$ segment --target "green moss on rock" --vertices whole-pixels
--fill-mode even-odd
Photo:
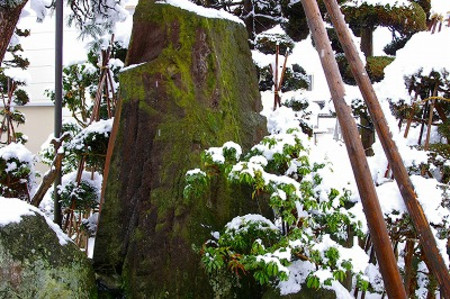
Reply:
[[[211,298],[211,290],[197,255],[191,246],[200,246],[209,236],[211,231],[219,229],[234,216],[257,211],[257,203],[249,200],[249,191],[222,184],[213,187],[207,196],[188,200],[182,197],[186,170],[199,166],[201,151],[212,146],[220,146],[231,139],[247,149],[259,141],[266,132],[264,119],[258,114],[262,108],[259,95],[256,75],[247,41],[247,34],[243,25],[222,19],[208,19],[169,5],[140,1],[134,16],[134,25],[127,63],[139,65],[123,73],[120,79],[122,108],[118,133],[108,178],[104,205],[101,216],[94,260],[96,269],[103,277],[118,278],[112,285],[121,284],[123,292],[131,298]]]
[[[24,216],[20,223],[13,223],[0,227],[0,298],[97,298],[97,293],[93,269],[87,258],[74,243],[69,243],[64,246],[60,245],[58,238],[55,233],[47,224],[42,215]]]

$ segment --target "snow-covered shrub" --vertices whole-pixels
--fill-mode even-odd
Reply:
[[[29,102],[29,97],[24,88],[30,80],[30,76],[26,70],[30,62],[22,56],[23,49],[21,45],[19,37],[25,37],[30,34],[30,30],[22,30],[16,29],[15,33],[9,45],[0,69],[0,95],[3,101],[3,105],[0,109],[0,117],[1,121],[0,128],[0,142],[4,144],[8,144],[12,142],[27,143],[27,137],[17,130],[17,126],[25,123],[25,115],[16,108],[25,105]]]
[[[77,173],[75,172],[70,173],[63,176],[61,185],[58,191],[60,195],[63,208],[68,208],[74,210],[86,210],[96,208],[99,202],[101,189],[102,177],[99,173],[96,172],[92,173],[84,171],[81,177],[80,183],[77,183]]]
[[[345,249],[340,243],[352,241],[349,231],[356,235],[362,235],[361,225],[348,209],[354,205],[350,199],[350,192],[344,189],[339,190],[324,183],[319,172],[328,165],[311,162],[309,158],[309,150],[305,136],[296,129],[283,133],[267,136],[244,156],[227,154],[229,147],[213,148],[206,151],[203,156],[203,170],[188,171],[185,196],[197,196],[193,190],[203,188],[215,176],[222,175],[233,184],[250,186],[253,190],[253,199],[267,200],[275,216],[269,219],[259,215],[238,216],[230,221],[221,232],[215,232],[212,239],[208,240],[200,251],[205,268],[212,279],[229,270],[228,282],[237,282],[242,275],[252,275],[256,282],[262,285],[276,285],[281,282],[289,280],[292,264],[299,262],[312,263],[314,268],[303,267],[302,271],[309,269],[300,284],[306,283],[310,287],[317,288],[332,284],[333,281],[343,281],[349,270],[364,286],[364,271],[369,258],[362,249],[356,245],[351,249]]]
[[[83,156],[87,164],[96,169],[103,170],[104,163],[108,146],[109,138],[113,123],[113,119],[109,119],[107,120],[101,120],[93,123],[87,127],[81,130],[78,134],[74,136],[72,140],[64,145],[65,151],[73,152],[80,160]]]
[[[34,184],[35,175],[34,166],[34,156],[24,145],[16,143],[12,143],[8,145],[0,148],[0,195],[4,197],[16,197],[28,201],[30,197],[29,191],[31,190]]]
[[[62,105],[71,111],[73,119],[83,128],[87,126],[90,122],[95,99],[102,71],[106,69],[109,73],[108,79],[115,93],[119,85],[118,79],[118,75],[120,71],[124,66],[126,51],[117,41],[111,47],[111,56],[106,67],[101,66],[103,63],[98,45],[93,45],[88,53],[85,61],[68,65],[63,70],[63,94]],[[107,106],[106,101],[102,101],[99,114],[101,119],[108,118]],[[53,90],[46,90],[47,95],[53,102],[55,94]],[[109,94],[111,88],[108,86]]]
[[[410,95],[410,99],[397,99],[391,100],[391,108],[395,116],[402,122],[410,123],[408,130],[408,134],[417,138],[409,144],[423,151],[425,147],[428,131],[427,125],[431,118],[431,123],[436,125],[431,128],[430,138],[426,150],[428,157],[428,161],[419,165],[414,169],[410,169],[410,173],[423,174],[433,177],[446,185],[450,180],[449,174],[450,170],[445,162],[450,156],[450,148],[448,141],[450,137],[449,131],[450,104],[449,100],[450,96],[450,80],[449,73],[445,67],[437,71],[433,69],[425,71],[422,67],[412,74],[404,76],[405,85],[407,90]],[[429,110],[433,107],[433,111]]]
[[[276,54],[276,46],[279,45],[279,50],[281,55],[285,55],[287,52],[291,51],[294,47],[294,41],[290,37],[285,34],[271,33],[262,33],[255,37],[255,49],[256,49],[265,54]]]

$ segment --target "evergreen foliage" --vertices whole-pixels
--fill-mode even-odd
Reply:
[[[332,188],[326,192],[323,188],[320,172],[329,165],[316,163],[309,160],[308,153],[309,149],[303,145],[302,139],[305,136],[296,129],[292,129],[286,134],[279,134],[266,137],[242,158],[234,153],[240,150],[230,150],[228,146],[207,150],[202,156],[203,171],[197,170],[188,172],[186,178],[185,196],[197,196],[214,177],[222,176],[234,185],[250,186],[253,190],[252,199],[241,200],[267,200],[275,215],[270,220],[259,215],[249,215],[237,217],[230,221],[221,232],[211,233],[214,237],[206,242],[199,252],[202,256],[202,261],[212,280],[219,274],[230,283],[238,281],[243,277],[251,276],[255,283],[265,286],[276,286],[278,282],[287,280],[289,275],[288,266],[297,261],[314,264],[304,278],[308,287],[317,288],[330,285],[333,280],[343,281],[347,275],[355,275],[360,284],[367,286],[369,282],[362,282],[362,274],[357,265],[352,264],[352,259],[341,255],[345,250],[342,245],[351,239],[354,234],[362,236],[360,225],[349,210],[352,206],[349,190],[339,190]],[[323,279],[322,273],[329,273],[327,278]]]

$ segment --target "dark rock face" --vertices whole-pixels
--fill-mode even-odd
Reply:
[[[109,173],[95,250],[94,265],[104,284],[111,288],[121,289],[128,298],[211,298],[211,289],[193,247],[200,247],[209,237],[211,231],[218,230],[235,216],[257,211],[257,203],[251,200],[250,192],[223,183],[213,186],[208,194],[200,198],[186,199],[182,196],[186,171],[199,166],[201,151],[212,146],[221,146],[224,142],[232,140],[242,145],[246,151],[266,134],[264,119],[259,114],[261,108],[256,75],[247,42],[247,34],[243,25],[222,19],[208,19],[169,5],[140,1],[134,16],[134,26],[127,59],[127,65],[140,64],[121,75],[121,104],[120,121]]]
[[[85,254],[80,251],[76,245],[70,242],[65,245],[61,245],[55,233],[48,225],[42,215],[22,216],[22,221],[18,223],[12,223],[5,226],[0,226],[0,298],[97,298],[97,292],[93,269]]]

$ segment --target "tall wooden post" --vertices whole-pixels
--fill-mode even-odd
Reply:
[[[407,208],[422,246],[427,264],[439,283],[445,298],[449,298],[450,294],[450,277],[449,272],[436,245],[436,241],[430,227],[422,208],[417,199],[414,188],[392,136],[374,90],[372,86],[368,75],[353,43],[338,4],[335,0],[324,0],[326,7],[350,65],[353,75],[359,86],[362,95],[368,107],[378,135],[383,147],[394,176]]]
[[[63,0],[56,0],[55,3],[55,89],[54,134],[56,138],[60,138],[62,131],[62,108],[63,86],[63,14],[63,7],[64,3]],[[62,225],[61,199],[59,193],[57,192],[57,188],[61,183],[61,168],[56,170],[57,171],[54,185],[54,222],[61,227]]]
[[[346,103],[344,99],[345,93],[344,84],[335,59],[316,0],[301,0],[307,17],[309,27],[315,42],[316,48],[319,54],[329,87],[348,153],[368,224],[372,241],[376,252],[387,293],[390,298],[406,298],[406,294],[389,237],[384,219],[370,172],[364,150],[355,121],[351,113],[351,109]]]

